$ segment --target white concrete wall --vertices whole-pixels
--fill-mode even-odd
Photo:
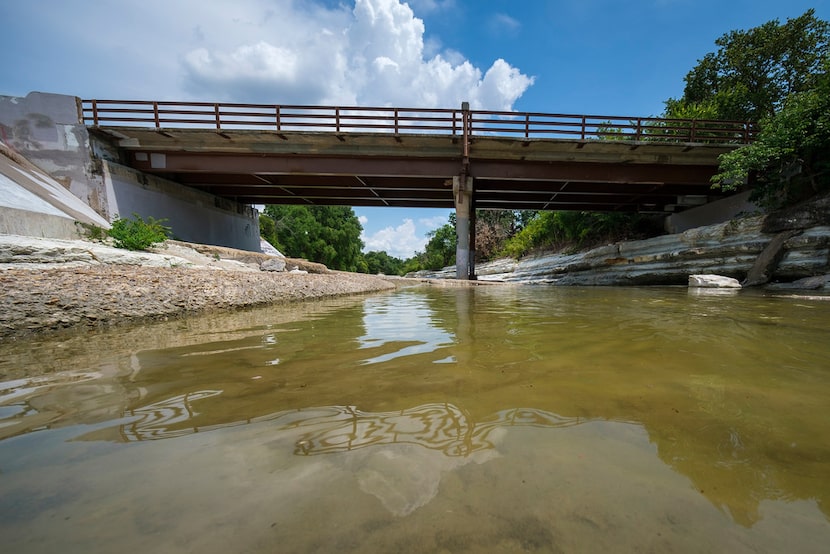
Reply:
[[[108,221],[95,212],[48,175],[31,164],[21,156],[13,153],[5,146],[0,143],[0,234],[32,236],[47,238],[61,238],[68,239],[79,238],[79,230],[76,221],[108,228]]]
[[[157,219],[167,219],[165,225],[171,227],[174,238],[185,241],[209,244],[259,252],[260,242],[257,210],[153,176],[147,175],[122,165],[104,161],[103,166],[104,180],[108,204],[113,215],[128,218],[135,213],[145,218],[151,216]]]
[[[0,140],[14,152],[21,155],[47,173],[75,196],[102,216],[107,217],[106,208],[102,197],[103,187],[102,180],[94,174],[94,166],[90,153],[87,129],[80,121],[78,99],[72,96],[35,92],[31,92],[25,98],[0,96]]]
[[[0,233],[28,234],[62,238],[74,225],[74,220],[106,227],[115,216],[129,217],[134,213],[159,219],[167,218],[176,238],[186,241],[260,251],[258,215],[252,208],[174,183],[138,173],[125,167],[103,161],[107,157],[98,152],[93,156],[88,131],[81,119],[79,98],[33,91],[24,98],[0,96],[0,148],[4,148],[14,156],[28,160],[53,178],[54,187],[30,186],[30,180],[39,181],[40,176],[21,181],[14,170],[5,176],[23,188],[5,183],[0,191],[15,206],[0,204]],[[82,207],[74,206],[67,198],[55,203],[60,194],[67,191],[81,201]],[[62,214],[47,213],[42,201],[57,207]],[[94,211],[92,217],[84,212],[83,205]],[[32,198],[25,190],[40,198]]]
[[[665,219],[665,230],[669,233],[681,233],[690,229],[721,223],[742,214],[752,214],[762,212],[759,207],[748,200],[752,191],[747,191],[669,216]]]

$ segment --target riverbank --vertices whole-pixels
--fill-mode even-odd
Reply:
[[[399,287],[426,284],[434,286],[480,286],[492,283],[360,274],[328,270],[327,266],[305,260],[219,247],[170,240],[146,252],[132,252],[92,241],[51,239],[0,234],[0,342],[70,328],[91,328],[170,319],[219,310],[235,310],[268,305],[279,305],[330,297],[381,292]]]
[[[395,288],[392,281],[375,276],[335,272],[324,274],[302,274],[255,272],[232,270],[215,271],[196,268],[167,268],[121,265],[98,265],[94,266],[47,269],[12,269],[0,271],[0,286],[4,291],[0,307],[0,339],[77,326],[106,326],[133,321],[163,319],[221,309],[235,309],[341,295],[373,292]]]
[[[763,286],[776,289],[813,290],[830,291],[830,195],[824,195],[799,205],[766,215],[747,215],[716,224],[692,228],[681,233],[663,235],[648,239],[617,242],[578,252],[541,252],[516,260],[509,257],[475,265],[478,279],[508,282],[546,284],[562,286],[622,286],[685,285],[692,274],[714,274],[735,278],[745,286]],[[451,278],[455,272],[454,266],[437,271],[419,272],[413,276],[429,278]]]
[[[0,340],[75,327],[97,327],[149,320],[167,319],[216,310],[238,309],[269,304],[279,304],[333,296],[377,292],[397,287],[394,278],[330,271],[321,265],[297,260],[287,260],[286,271],[262,271],[259,264],[276,257],[227,249],[172,243],[151,253],[126,251],[91,242],[50,240],[6,235],[0,241]]]

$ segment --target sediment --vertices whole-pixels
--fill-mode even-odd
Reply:
[[[7,269],[0,271],[0,341],[33,334],[73,327],[95,327],[147,320],[166,319],[215,310],[226,310],[385,290],[396,287],[393,281],[376,276],[338,272],[307,274],[217,270],[179,267],[155,267],[98,264],[79,267],[67,267],[28,269]]]

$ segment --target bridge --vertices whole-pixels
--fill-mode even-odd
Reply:
[[[751,123],[741,122],[472,110],[465,102],[460,109],[310,106],[227,103],[102,100],[82,100],[82,119],[94,136],[117,147],[123,163],[139,170],[242,203],[457,208],[458,279],[473,276],[474,209],[626,211],[670,213],[711,201],[721,195],[711,189],[711,177],[716,173],[718,156],[752,140],[756,130]]]

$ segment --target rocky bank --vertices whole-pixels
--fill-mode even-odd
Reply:
[[[0,341],[35,333],[71,327],[105,326],[127,322],[168,318],[220,309],[234,309],[349,294],[364,293],[390,289],[396,286],[393,280],[374,276],[330,271],[320,264],[222,248],[171,242],[151,252],[131,252],[92,242],[44,239],[6,235],[0,237]],[[275,271],[263,270],[263,267],[280,268]]]
[[[396,278],[330,271],[320,264],[233,249],[169,241],[152,252],[130,252],[98,243],[0,235],[0,341],[42,331],[72,327],[113,325],[122,322],[169,318],[218,309],[230,309],[392,289],[406,281]],[[687,285],[692,274],[713,274],[735,278],[747,285],[830,291],[830,195],[808,204],[766,216],[753,216],[646,240],[615,243],[575,254],[542,254],[517,260],[503,259],[477,266],[478,282],[537,283],[559,285]],[[455,267],[413,276],[422,279],[444,279],[439,283],[464,285],[477,283],[453,281]]]
[[[830,195],[800,206],[765,216],[757,215],[650,239],[615,243],[574,254],[546,253],[520,259],[502,259],[476,265],[478,280],[563,285],[686,285],[691,274],[717,274],[737,279],[746,285],[830,290]],[[453,278],[455,267],[435,272],[421,272],[413,276],[436,278]]]

